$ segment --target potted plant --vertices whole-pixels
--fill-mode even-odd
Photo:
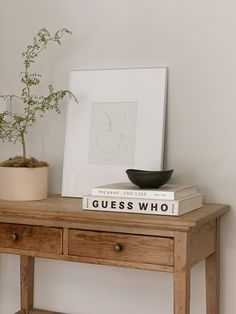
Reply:
[[[12,104],[15,101],[20,102],[22,106],[22,113],[17,113],[6,111],[0,113],[0,140],[15,143],[20,141],[22,148],[22,155],[14,157],[0,163],[0,199],[11,200],[39,200],[47,197],[47,183],[48,163],[40,161],[32,157],[27,159],[26,136],[29,130],[35,123],[38,118],[43,116],[50,110],[60,113],[59,105],[62,99],[67,96],[71,97],[77,102],[76,97],[68,90],[54,90],[53,84],[48,86],[48,94],[45,96],[36,96],[33,91],[36,86],[40,85],[41,75],[31,71],[31,67],[36,61],[39,56],[47,47],[48,43],[55,42],[61,46],[61,38],[66,34],[72,34],[66,28],[58,30],[55,34],[51,35],[46,28],[42,28],[33,39],[33,42],[27,46],[25,51],[22,55],[23,59],[23,70],[20,75],[21,82],[23,86],[19,95],[0,95],[3,100],[8,101]]]

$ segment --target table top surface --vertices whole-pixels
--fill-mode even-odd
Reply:
[[[39,201],[20,202],[6,201],[0,200],[0,221],[6,222],[8,218],[18,218],[20,223],[21,219],[39,219],[42,221],[51,221],[65,223],[73,222],[82,223],[98,223],[108,225],[128,225],[138,227],[158,228],[170,230],[188,230],[199,226],[220,216],[229,211],[229,205],[221,204],[205,204],[200,208],[180,216],[147,215],[143,214],[123,213],[100,211],[91,211],[82,209],[82,198],[67,198],[56,195],[50,195],[47,199]]]

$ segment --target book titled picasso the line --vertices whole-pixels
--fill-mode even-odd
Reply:
[[[197,188],[192,185],[168,184],[162,186],[162,187],[155,189],[142,189],[129,182],[122,182],[119,183],[104,185],[92,188],[91,194],[95,196],[109,196],[129,198],[134,198],[155,199],[170,200],[174,200],[182,198],[198,193]]]

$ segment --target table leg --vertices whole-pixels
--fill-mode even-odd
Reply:
[[[30,313],[28,312],[33,309],[33,304],[34,284],[34,259],[33,257],[25,256],[21,256],[20,259],[20,281],[21,301],[21,311],[25,311],[23,312],[26,314]]]
[[[216,233],[215,252],[206,258],[205,264],[206,272],[206,314],[219,314],[219,246],[220,222],[218,217],[216,224]]]
[[[173,276],[174,286],[174,314],[190,314],[190,290],[191,268],[188,259],[188,248],[189,244],[188,235],[186,232],[175,232],[174,255],[174,272]]]

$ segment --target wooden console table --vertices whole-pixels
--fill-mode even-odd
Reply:
[[[34,257],[41,257],[60,260],[135,268],[173,273],[174,301],[174,314],[190,314],[190,287],[191,267],[206,258],[206,288],[207,314],[219,314],[219,232],[220,216],[230,210],[228,205],[206,204],[201,208],[179,217],[130,214],[120,213],[85,211],[81,211],[81,200],[72,198],[62,198],[58,196],[53,196],[43,201],[25,202],[14,202],[0,201],[0,252],[20,255],[21,279],[21,309],[15,314],[56,314],[50,311],[34,309],[33,302],[34,270]]]

